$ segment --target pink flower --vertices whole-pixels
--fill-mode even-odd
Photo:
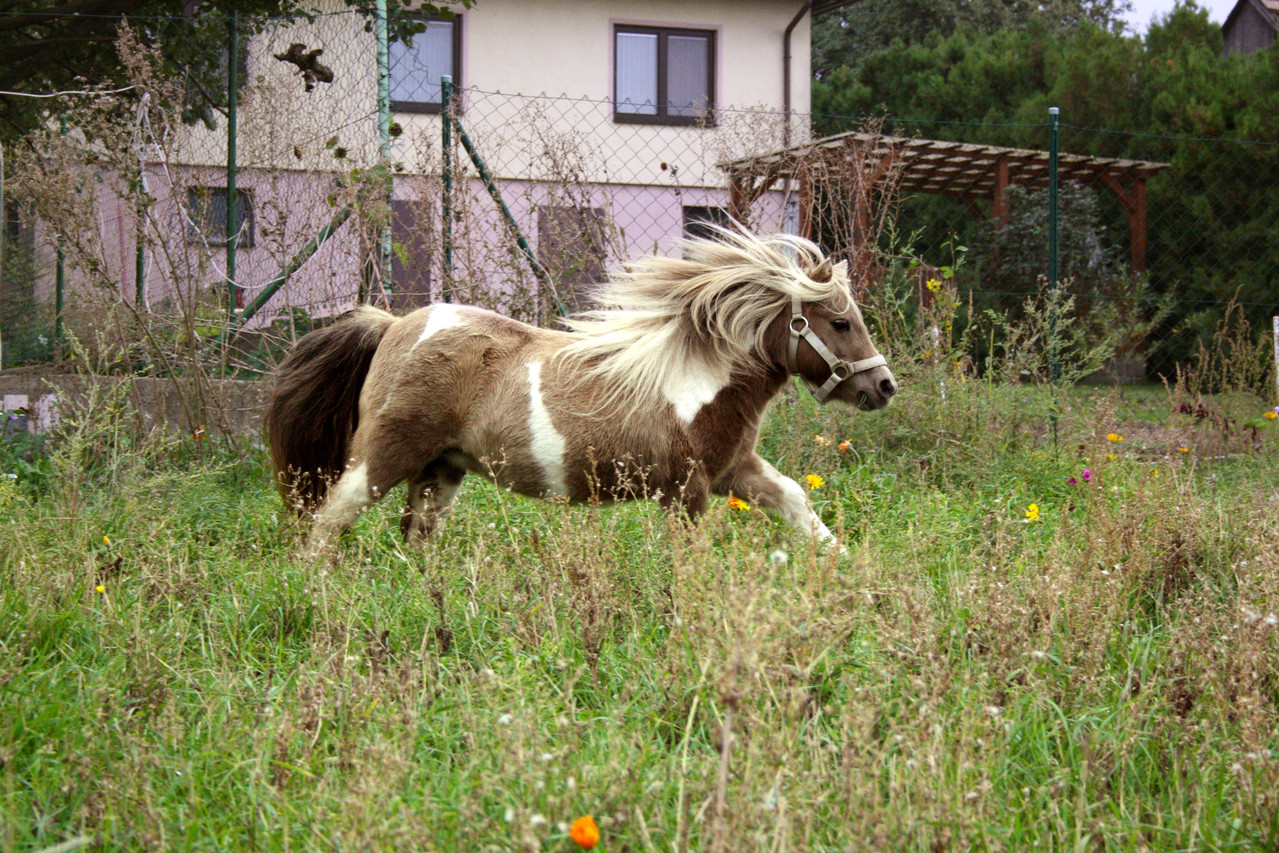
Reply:
[[[1077,484],[1077,480],[1073,477],[1069,477],[1067,481],[1068,485],[1072,485],[1072,486]]]
[[[1090,482],[1092,478],[1092,471],[1089,469],[1083,469],[1082,474],[1082,478],[1085,483]]]

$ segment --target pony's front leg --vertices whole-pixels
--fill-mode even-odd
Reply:
[[[804,490],[796,481],[781,474],[767,461],[754,453],[743,458],[732,468],[721,476],[712,487],[712,493],[719,495],[732,494],[778,514],[793,527],[825,544],[838,544],[835,536],[812,509]]]

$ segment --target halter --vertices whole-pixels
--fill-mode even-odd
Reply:
[[[839,384],[857,373],[879,366],[887,366],[887,361],[882,355],[878,355],[850,363],[836,357],[823,343],[811,328],[808,320],[802,313],[802,305],[798,296],[792,295],[792,315],[789,325],[790,334],[788,350],[788,369],[792,375],[799,375],[797,360],[798,345],[801,338],[805,339],[818,355],[824,359],[831,371],[830,375],[820,387],[814,388],[812,383],[806,381],[815,399],[820,403],[825,403],[831,393]]]

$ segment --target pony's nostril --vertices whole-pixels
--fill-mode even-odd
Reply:
[[[886,398],[894,395],[897,391],[897,387],[895,383],[892,379],[885,378],[880,381],[879,386],[880,393]]]

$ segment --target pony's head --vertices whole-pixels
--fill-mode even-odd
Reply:
[[[819,401],[838,400],[868,411],[886,406],[898,386],[872,342],[851,290],[846,262],[833,264],[812,241],[788,234],[758,237],[743,230],[713,227],[711,237],[682,241],[682,257],[649,256],[612,275],[595,294],[597,308],[568,319],[566,324],[583,336],[564,350],[564,356],[592,362],[591,373],[612,380],[619,393],[639,394],[668,386],[693,357],[735,371],[797,374],[810,384]]]
[[[763,364],[802,377],[820,403],[835,399],[868,411],[886,406],[897,391],[896,380],[872,341],[861,312],[852,293],[847,261],[833,262],[813,242],[790,234],[759,238],[742,231],[717,228],[712,239],[689,240],[684,245],[687,262],[703,264],[706,279],[718,282],[718,286],[700,287],[690,306],[690,317],[714,339],[728,341],[752,340],[752,349]]]
[[[894,376],[872,341],[863,316],[851,292],[846,260],[834,265],[828,257],[811,257],[802,275],[815,285],[830,285],[827,295],[813,293],[807,299],[797,290],[792,292],[790,309],[787,313],[786,367],[789,372],[802,378],[820,403],[837,400],[867,411],[886,407],[898,390]]]

